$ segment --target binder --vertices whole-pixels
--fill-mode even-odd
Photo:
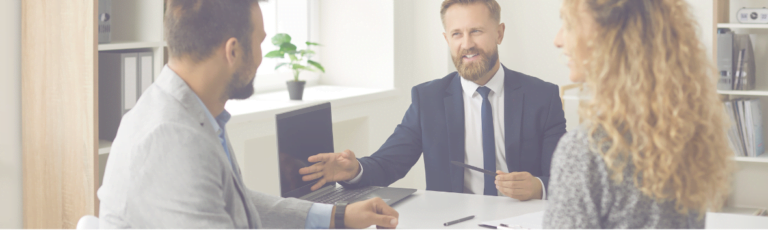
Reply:
[[[762,115],[760,103],[760,100],[756,99],[752,99],[750,102],[750,122],[752,132],[750,136],[752,137],[752,153],[751,157],[756,157],[764,153],[765,149],[763,136]]]
[[[115,138],[122,116],[134,107],[142,91],[142,78],[148,78],[151,85],[152,73],[152,62],[151,58],[148,59],[149,64],[142,63],[142,58],[148,55],[145,53],[138,53],[134,51],[104,51],[99,53],[99,139],[111,141]],[[153,55],[148,51],[150,57]]]
[[[739,142],[738,144],[742,150],[742,153],[746,155],[747,147],[748,146],[746,142],[743,128],[744,126],[742,125],[744,121],[743,114],[743,113],[740,108],[744,106],[741,106],[741,100],[734,100],[733,103],[733,109],[736,120],[736,126],[738,130]]]
[[[139,94],[138,89],[138,57],[136,53],[128,53],[126,54],[121,54],[121,60],[122,64],[121,69],[121,75],[123,83],[123,90],[122,88],[123,98],[122,96],[124,109],[126,112],[134,107]]]
[[[739,50],[735,60],[737,60],[736,62],[734,74],[735,83],[736,87],[733,89],[737,90],[740,90],[744,88],[746,83],[744,77],[742,69],[744,59],[744,55],[745,49],[740,49],[742,50]]]
[[[138,53],[139,61],[139,71],[141,88],[140,91],[142,95],[146,90],[153,82],[154,77],[153,70],[153,52],[142,52]]]
[[[733,76],[733,33],[725,29],[719,29],[717,36],[717,66],[719,74],[719,77],[717,85],[717,90],[730,90],[735,89],[734,85]]]
[[[746,132],[746,137],[749,143],[750,143],[747,147],[747,152],[748,156],[754,156],[755,154],[755,149],[754,134],[755,132],[753,124],[754,124],[753,120],[752,111],[752,100],[745,100],[744,103],[744,110],[745,114],[746,122],[744,123]]]
[[[728,116],[729,125],[728,132],[729,144],[731,148],[736,156],[746,156],[742,147],[741,141],[738,134],[739,130],[734,111],[733,102],[731,101],[725,101],[724,104],[725,109]]]
[[[749,137],[747,127],[747,122],[746,118],[747,118],[745,110],[745,100],[738,100],[737,102],[739,117],[740,115],[740,123],[742,135],[742,139],[744,143],[744,147],[746,150],[746,154],[749,155],[750,153],[751,144],[751,140]]]
[[[754,50],[752,44],[751,39],[749,34],[733,34],[733,46],[732,50],[733,54],[732,61],[738,61],[733,63],[733,75],[738,77],[740,87],[733,89],[740,90],[751,90],[755,88],[756,79],[755,72],[755,63]],[[744,50],[743,56],[739,62],[739,57],[742,55],[740,50]]]

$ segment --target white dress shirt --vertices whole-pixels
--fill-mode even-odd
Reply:
[[[480,86],[473,82],[460,77],[463,94],[465,125],[465,163],[480,168],[484,168],[484,162],[481,112],[483,97],[476,91]],[[508,173],[505,150],[505,124],[504,79],[505,77],[503,68],[500,66],[494,76],[484,85],[491,90],[488,97],[492,108],[492,112],[496,152],[496,169]],[[464,190],[466,193],[479,194],[484,194],[484,174],[473,170],[465,169],[464,176]],[[545,199],[546,193],[543,183],[539,180],[542,185],[542,199]],[[499,191],[498,195],[503,196]]]
[[[482,141],[482,124],[481,109],[483,97],[476,90],[480,86],[473,82],[460,77],[463,94],[465,125],[465,163],[480,168],[484,168]],[[496,169],[508,173],[505,151],[504,94],[504,71],[501,65],[490,81],[484,85],[492,90],[488,96],[492,107],[492,111],[496,151]],[[484,174],[473,170],[465,169],[464,176],[464,193],[483,194],[484,186]],[[360,163],[360,171],[357,176],[346,182],[351,184],[358,183],[363,173],[363,168]],[[546,199],[546,190],[540,178],[539,180],[542,187],[542,199]],[[498,195],[503,196],[499,191]]]

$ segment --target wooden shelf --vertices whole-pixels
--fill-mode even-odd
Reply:
[[[99,149],[98,154],[100,155],[109,154],[109,153],[111,149],[112,142],[105,140],[99,140]]]
[[[754,215],[755,212],[759,210],[759,208],[749,207],[740,207],[726,206],[719,212],[722,213],[737,214],[744,215]]]
[[[730,23],[718,23],[717,26],[719,28],[724,28],[743,29],[768,29],[768,24],[748,24]]]
[[[116,41],[116,42],[101,44],[98,45],[98,51],[121,50],[137,49],[148,48],[158,48],[167,46],[167,43],[165,41],[155,42],[134,42]]]
[[[754,96],[768,96],[768,91],[762,90],[720,90],[716,91],[720,94],[729,95],[735,95]]]
[[[735,157],[736,161],[739,162],[751,162],[764,163],[768,163],[768,153],[763,153],[763,154],[756,157]]]

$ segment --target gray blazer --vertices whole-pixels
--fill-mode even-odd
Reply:
[[[225,152],[205,114],[205,108],[198,100],[195,94],[179,76],[166,66],[156,81],[141,97],[133,109],[124,116],[112,146],[102,184],[98,192],[100,202],[100,228],[304,228],[307,215],[312,203],[306,201],[276,197],[249,190],[240,179],[240,170],[233,154],[234,170],[230,165]],[[229,145],[230,153],[234,153]]]

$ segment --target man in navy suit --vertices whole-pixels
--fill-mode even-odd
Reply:
[[[401,123],[379,150],[370,156],[357,159],[351,151],[319,154],[308,158],[314,165],[299,170],[305,181],[320,179],[311,189],[316,190],[327,182],[340,181],[344,187],[377,186],[387,186],[404,177],[423,152],[428,190],[493,195],[503,195],[520,200],[545,199],[549,179],[552,154],[560,138],[566,131],[564,114],[556,85],[508,69],[501,65],[498,58],[498,46],[503,40],[505,25],[500,22],[500,7],[495,0],[445,0],[442,5],[441,14],[445,30],[444,36],[450,48],[453,61],[458,71],[439,79],[415,86],[412,90],[412,102]],[[495,176],[481,173],[452,165],[451,161],[457,161],[496,172]]]

